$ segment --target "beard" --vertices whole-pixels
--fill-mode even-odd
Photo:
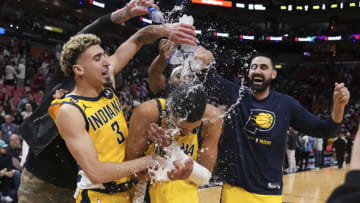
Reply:
[[[252,91],[253,89],[254,93],[260,93],[264,92],[271,84],[272,80],[270,77],[268,80],[265,80],[263,76],[259,75],[253,75],[251,80],[250,78],[250,87]],[[254,81],[254,77],[261,77],[263,78],[263,82],[262,85],[255,84]]]
[[[113,83],[110,77],[107,77],[105,78],[106,80],[104,84],[105,87],[113,87]]]

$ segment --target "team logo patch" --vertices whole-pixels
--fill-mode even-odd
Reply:
[[[109,89],[105,89],[104,92],[105,97],[109,99],[112,99],[113,97],[113,92]]]
[[[87,110],[85,109],[91,108],[91,107],[84,104],[82,104],[85,112]]]
[[[245,128],[248,132],[255,134],[256,131],[262,131],[262,132],[271,130],[273,127],[275,123],[276,117],[274,113],[266,110],[258,109],[252,109],[250,113],[250,115],[246,123]]]

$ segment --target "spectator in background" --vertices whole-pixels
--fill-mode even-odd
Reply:
[[[32,113],[32,105],[30,103],[26,103],[28,104],[25,104],[25,111],[21,112],[21,115],[23,119],[24,120],[29,117]]]
[[[8,154],[12,156],[12,162],[13,168],[18,169],[16,170],[22,171],[23,167],[20,164],[21,159],[22,155],[22,147],[20,137],[16,134],[12,134],[10,138],[10,146],[8,152]]]
[[[346,161],[347,164],[350,163],[352,151],[353,142],[353,138],[351,136],[350,132],[347,132],[346,135],[347,144],[346,147],[347,156]]]
[[[338,166],[339,169],[343,168],[344,156],[345,154],[346,140],[345,140],[343,132],[341,132],[337,134],[337,138],[335,138],[333,144],[333,148],[335,149],[337,162]]]
[[[45,77],[47,75],[48,71],[48,69],[49,63],[47,59],[45,59],[42,64],[40,68],[39,67],[39,71],[38,73]]]
[[[288,133],[288,144],[287,155],[288,159],[289,167],[287,172],[290,173],[295,173],[296,171],[296,161],[295,157],[296,141],[297,137],[296,136],[295,130],[291,127],[290,126]]]
[[[2,105],[0,105],[0,124],[3,124],[5,122],[5,118],[4,118],[6,114]]]
[[[13,60],[9,60],[11,61],[5,66],[5,80],[4,84],[7,85],[15,85],[15,77],[16,73],[15,68],[15,64]]]
[[[23,117],[22,117],[20,112],[17,111],[15,107],[14,107],[12,111],[11,110],[11,114],[13,117],[13,123],[17,125],[18,126],[20,126],[21,125],[23,121]]]
[[[20,87],[24,86],[25,77],[26,69],[25,65],[25,61],[24,59],[20,59],[16,68],[16,85],[18,86],[22,86]]]
[[[314,147],[313,145],[315,160],[315,170],[320,170],[321,165],[322,161],[323,142],[323,138],[314,138]]]
[[[19,104],[17,106],[17,111],[20,112],[24,111],[25,109],[25,104],[30,103],[32,107],[33,111],[37,106],[37,105],[34,98],[33,94],[29,91],[27,92],[26,93],[26,97],[20,100]]]
[[[1,126],[2,136],[2,140],[4,140],[6,144],[10,143],[10,136],[14,133],[18,133],[18,128],[13,122],[13,117],[10,115],[8,113],[5,117],[5,124],[4,122]]]
[[[7,95],[6,94],[3,98],[3,104],[4,110],[6,114],[10,114],[11,112],[12,107],[10,102],[9,100],[9,96]]]
[[[311,136],[305,135],[301,137],[300,144],[300,151],[301,149],[300,156],[300,171],[305,171],[303,170],[307,169],[309,157],[310,153],[311,153],[314,140]]]
[[[2,194],[1,200],[4,201],[13,201],[13,199],[8,195],[11,188],[11,185],[13,181],[12,179],[14,175],[14,172],[12,168],[12,164],[11,157],[10,155],[6,153],[8,145],[2,140],[0,140],[0,180],[1,182],[0,187]]]

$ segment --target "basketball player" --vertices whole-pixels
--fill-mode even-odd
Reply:
[[[75,194],[77,201],[130,202],[128,191],[131,185],[128,176],[137,171],[143,170],[154,164],[151,157],[145,157],[141,159],[123,163],[125,156],[125,148],[127,136],[127,126],[121,110],[119,101],[112,88],[114,84],[114,77],[135,54],[143,44],[150,43],[161,37],[168,37],[178,43],[195,44],[195,32],[192,26],[180,24],[173,25],[167,24],[166,25],[150,26],[144,28],[139,31],[123,44],[118,49],[113,55],[108,57],[100,46],[100,39],[93,34],[83,34],[72,37],[64,46],[61,56],[61,67],[66,76],[74,78],[75,82],[75,87],[71,94],[63,99],[53,101],[49,109],[49,113],[54,120],[69,150],[79,165],[79,175],[80,179],[77,185],[77,190]]]
[[[48,108],[53,98],[52,96],[57,89],[62,88],[68,90],[72,90],[75,85],[72,78],[66,78],[61,70],[57,70],[55,76],[48,87],[50,91],[46,93],[41,103],[29,119],[25,120],[24,124],[20,130],[23,137],[30,146],[30,151],[25,164],[25,168],[22,173],[22,178],[20,187],[18,192],[19,198],[19,202],[73,202],[73,195],[76,185],[77,168],[76,163],[69,152],[63,140],[58,134],[57,128],[48,113]],[[122,25],[128,20],[137,16],[146,14],[148,13],[147,6],[157,7],[152,0],[132,0],[123,8],[103,16],[99,18],[91,24],[82,29],[78,34],[85,33],[95,33],[100,36],[104,33],[108,32],[115,27]]]
[[[211,95],[217,95],[217,104],[229,106],[239,103],[231,109],[229,118],[225,116],[224,131],[220,141],[218,157],[220,171],[220,175],[224,181],[222,193],[222,202],[227,203],[243,202],[250,203],[282,203],[282,176],[283,160],[286,142],[286,132],[289,126],[299,131],[315,137],[327,137],[334,136],[339,127],[343,117],[344,109],[348,102],[350,93],[343,83],[335,83],[333,98],[334,103],[331,115],[327,120],[322,120],[309,112],[293,98],[270,89],[271,81],[275,79],[277,74],[271,58],[266,55],[257,55],[251,61],[248,75],[250,88],[242,87],[215,74],[213,70],[208,73],[205,82],[205,87],[211,91]]]
[[[127,153],[128,159],[135,159],[143,156],[145,152],[148,154],[165,154],[163,148],[171,144],[164,134],[164,129],[180,129],[174,138],[184,152],[189,158],[185,163],[183,167],[177,162],[175,162],[175,169],[168,173],[169,181],[156,182],[150,185],[149,192],[151,203],[162,203],[166,202],[177,203],[188,202],[186,203],[199,202],[198,193],[198,186],[208,183],[217,157],[217,147],[222,127],[222,120],[220,110],[211,105],[206,104],[206,94],[202,86],[198,85],[181,84],[179,87],[175,88],[167,99],[154,99],[144,103],[136,108],[131,118],[129,132],[129,139],[127,145]],[[204,177],[198,177],[196,174],[199,170]],[[154,142],[148,145],[149,138]]]

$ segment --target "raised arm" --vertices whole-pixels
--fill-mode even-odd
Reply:
[[[162,39],[159,44],[159,55],[155,58],[150,66],[148,71],[149,85],[151,92],[155,95],[165,89],[165,78],[163,74],[164,71],[168,65],[167,61],[167,58],[169,58],[176,47],[175,43],[171,41],[166,39]]]
[[[129,61],[138,51],[144,44],[149,44],[160,38],[165,37],[170,39],[176,44],[188,44],[195,45],[196,39],[194,36],[196,35],[194,27],[190,25],[184,24],[165,24],[163,25],[151,25],[143,28],[137,32],[121,45],[111,57],[110,55],[110,62],[114,69],[114,75],[121,71]]]
[[[65,104],[60,108],[56,117],[58,129],[63,137],[68,148],[72,155],[93,184],[97,184],[112,181],[132,175],[135,172],[144,170],[154,164],[153,157],[149,156],[145,157],[139,159],[121,163],[109,162],[99,162],[96,149],[90,137],[85,128],[85,121],[80,111],[72,105]]]
[[[347,105],[350,97],[350,93],[347,88],[348,87],[345,87],[344,83],[337,83],[336,81],[333,96],[333,100],[334,104],[331,116],[334,122],[339,123],[342,121],[344,113],[345,106]]]
[[[126,6],[118,10],[103,16],[99,18],[92,23],[86,26],[80,31],[77,34],[91,33],[100,36],[104,33],[108,32],[114,29],[114,27],[118,26],[119,25],[125,25],[125,22],[132,18],[143,15],[148,14],[149,12],[147,8],[148,6],[157,7],[153,0],[131,0],[130,2],[126,4]]]

